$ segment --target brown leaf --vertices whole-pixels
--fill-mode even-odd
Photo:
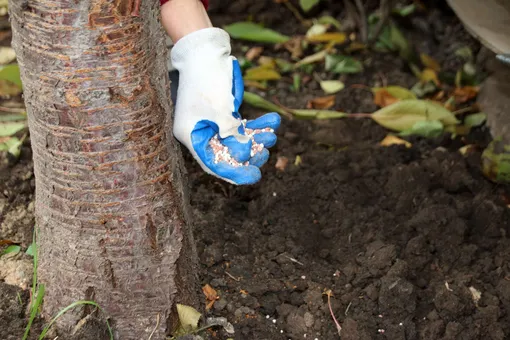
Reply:
[[[16,243],[16,242],[9,240],[5,239],[1,239],[3,240],[0,240],[0,246],[7,245],[17,244]]]
[[[455,89],[453,94],[457,103],[464,103],[472,99],[477,97],[479,91],[479,87],[473,86],[464,86],[466,87],[457,88]]]
[[[279,156],[277,159],[275,166],[276,169],[281,171],[285,171],[286,166],[287,167],[289,160],[287,157],[283,156]]]
[[[405,140],[401,139],[394,135],[387,135],[379,144],[382,146],[400,145],[404,145],[408,148],[409,148],[413,145],[412,144]]]
[[[385,107],[390,105],[400,100],[391,95],[386,89],[383,88],[375,92],[374,99],[374,103],[379,106],[381,107]]]
[[[424,66],[435,71],[435,72],[439,72],[441,68],[439,63],[434,59],[430,56],[426,54],[422,53],[421,52],[420,57],[421,61]]]
[[[257,46],[258,47],[253,47],[248,50],[245,55],[246,59],[250,61],[254,60],[255,59],[261,55],[264,49],[263,47]]]
[[[298,37],[294,37],[289,40],[283,44],[283,47],[288,50],[291,54],[291,58],[296,59],[300,58],[303,54],[302,45],[302,38]]]
[[[212,301],[219,299],[219,297],[215,289],[213,288],[208,284],[206,284],[202,289],[203,292],[206,297],[207,300]]]
[[[328,109],[334,106],[336,97],[335,95],[329,95],[331,96],[318,97],[308,101],[307,106],[308,109]]]

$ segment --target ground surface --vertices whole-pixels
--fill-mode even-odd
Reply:
[[[510,337],[510,211],[503,200],[509,188],[494,185],[483,177],[480,170],[480,151],[465,158],[456,150],[464,144],[447,136],[432,140],[411,137],[412,147],[397,146],[383,147],[377,145],[389,132],[369,120],[301,121],[284,119],[277,145],[263,171],[263,180],[255,186],[236,188],[205,175],[187,155],[198,248],[200,256],[202,285],[209,284],[218,291],[220,298],[208,314],[226,317],[235,327],[235,340],[339,339],[324,290],[331,289],[331,310],[342,326],[342,339],[463,339],[505,339]],[[33,223],[32,203],[34,186],[30,150],[27,145],[20,162],[2,167],[0,173],[0,239],[13,239],[30,245]],[[346,89],[337,94],[335,109],[351,112],[373,112],[376,108],[370,91],[348,87],[352,84],[379,85],[382,73],[389,84],[409,87],[417,81],[400,59],[392,55],[374,54],[362,57],[372,59],[364,73],[345,77]],[[479,47],[462,28],[451,13],[437,10],[417,19],[407,32],[418,42],[417,49],[434,56],[445,68],[458,63],[451,51],[467,44],[477,51]],[[211,11],[217,25],[244,19],[249,14],[286,34],[306,32],[286,8],[271,1],[226,1]],[[25,306],[29,293],[0,282],[0,339],[19,339],[26,322]],[[31,285],[30,256],[19,255],[0,259],[0,279]],[[277,83],[274,94],[283,105],[303,108],[307,101],[322,94],[313,82],[299,93],[289,91],[290,79]],[[487,131],[479,128],[463,141],[484,147],[488,141]],[[289,163],[284,172],[275,168],[277,157],[288,157]],[[242,112],[248,118],[258,116],[261,112],[245,105]],[[206,334],[215,339],[227,339],[228,335],[217,329]],[[331,5],[328,13],[340,17],[341,5]],[[83,339],[99,339],[98,334],[91,331]],[[301,156],[302,164],[294,165],[295,156]],[[235,43],[234,50],[239,53],[243,44]],[[476,291],[482,296],[475,300]]]

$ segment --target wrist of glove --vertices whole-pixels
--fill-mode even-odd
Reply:
[[[269,155],[268,149],[276,143],[275,130],[280,126],[280,116],[276,113],[269,113],[251,121],[244,121],[238,111],[243,99],[244,87],[241,70],[236,59],[231,55],[230,38],[227,32],[218,28],[207,28],[189,34],[178,41],[171,51],[172,64],[179,72],[179,84],[176,99],[173,131],[174,135],[191,153],[203,170],[230,183],[240,185],[257,183],[261,177],[260,167],[267,162]]]

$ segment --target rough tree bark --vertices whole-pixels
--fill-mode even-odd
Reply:
[[[112,320],[116,339],[147,339],[154,329],[153,339],[164,339],[168,319],[172,323],[175,302],[191,303],[195,292],[195,256],[187,212],[182,163],[179,148],[171,134],[171,107],[164,35],[159,19],[159,0],[9,0],[13,37],[13,44],[20,66],[28,115],[36,180],[36,218],[40,261],[38,271],[39,282],[47,286],[42,315],[49,317],[76,300],[95,300]],[[67,332],[87,313],[86,309],[76,309],[59,320],[58,328]]]

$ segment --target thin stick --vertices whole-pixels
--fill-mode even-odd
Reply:
[[[337,328],[337,331],[340,336],[341,334],[342,327],[336,318],[332,309],[331,302],[331,297],[332,293],[331,290],[328,290],[327,294],[328,300],[328,307],[331,315]]]
[[[229,277],[238,282],[240,282],[240,279],[235,277],[231,274],[229,272],[225,271],[225,275],[226,273]]]
[[[381,0],[380,5],[380,19],[369,42],[369,44],[371,44],[375,42],[378,38],[381,33],[384,26],[388,20],[390,15],[391,9],[391,3],[388,2],[388,0]]]
[[[368,40],[368,29],[367,18],[366,14],[362,0],[355,0],[359,15],[359,28],[362,41],[366,43]]]
[[[155,332],[159,326],[160,320],[160,313],[158,313],[157,316],[157,321],[156,325],[150,335],[148,339],[149,340],[151,340]]]
[[[305,20],[303,16],[299,13],[299,9],[298,11],[290,2],[291,1],[283,1],[284,4],[293,14],[301,23],[303,25],[306,27],[307,27],[311,26],[309,21]]]

